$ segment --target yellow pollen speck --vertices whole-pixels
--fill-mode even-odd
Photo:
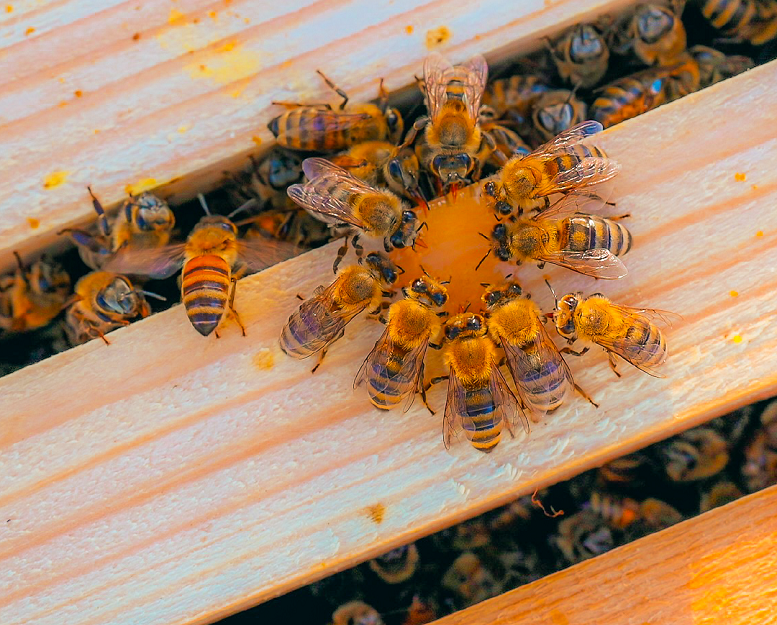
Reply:
[[[66,101],[60,101],[58,105],[59,107],[63,107],[68,106],[69,103]]]
[[[450,30],[444,26],[427,31],[426,36],[426,45],[429,50],[433,49],[447,42],[451,38],[452,34]]]
[[[186,15],[173,7],[170,11],[168,19],[168,24],[175,26],[184,23],[185,19],[186,19]]]
[[[25,31],[25,35],[28,36],[36,31],[34,27],[30,27]]]
[[[412,34],[414,30],[414,27],[411,25],[407,25],[405,28],[406,33],[408,34]]]
[[[735,177],[734,175],[736,181],[742,182],[746,180],[746,174],[744,173],[735,173]]]
[[[7,13],[9,13],[13,12],[14,8],[12,5],[7,5],[5,10],[6,10]]]
[[[82,97],[83,93],[81,90],[76,90],[74,93],[75,97],[79,98]]]
[[[209,17],[213,19],[216,19],[217,15],[216,11],[210,11],[208,14]]]
[[[183,134],[184,133],[188,131],[189,127],[190,126],[184,125],[183,125],[178,128],[178,132]]]
[[[379,503],[371,506],[367,506],[366,511],[368,516],[374,523],[379,524],[383,522],[385,515],[385,506],[381,503]]]
[[[261,67],[260,54],[253,50],[247,50],[238,42],[230,42],[219,49],[221,55],[209,59],[208,65],[193,64],[185,66],[185,70],[195,79],[208,78],[218,84],[226,84],[235,83],[245,78],[256,74]],[[245,89],[245,85],[241,85],[229,92],[230,97],[239,97]]]
[[[98,134],[100,133],[100,129],[95,129],[94,132],[94,134]]]
[[[250,19],[248,18],[244,18],[244,23],[246,24],[250,24]]]
[[[142,192],[153,188],[157,186],[157,180],[153,178],[147,178],[141,180],[134,184],[130,184],[126,185],[125,190],[127,194],[138,194]]]
[[[269,370],[273,368],[274,364],[274,357],[272,352],[267,348],[262,348],[253,358],[253,363],[256,368],[262,370]]]
[[[743,338],[739,335],[734,335],[731,340],[735,343],[737,344],[742,342]]]
[[[756,237],[763,237],[764,234],[763,231],[758,230],[756,234]]]
[[[45,189],[49,189],[54,188],[64,183],[68,176],[70,172],[66,171],[58,171],[50,174],[45,177],[43,185]]]
[[[217,50],[220,52],[229,52],[233,50],[236,46],[238,44],[234,41],[230,41],[225,44],[220,48]]]
[[[737,291],[733,290],[728,294],[732,297],[738,297],[739,293]]]
[[[61,77],[58,79],[60,83],[64,83],[65,81],[64,77]]]
[[[37,218],[28,217],[27,220],[29,225],[32,229],[36,229],[40,226],[40,222]]]
[[[262,140],[261,138],[256,136],[252,136],[251,139],[256,145],[260,145],[262,144]]]

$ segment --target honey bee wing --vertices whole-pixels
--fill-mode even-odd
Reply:
[[[343,130],[348,130],[369,119],[370,115],[363,113],[350,113],[334,110],[322,109],[313,115],[303,115],[297,118],[299,123],[298,130],[300,135],[308,137],[312,139],[337,133]]]
[[[238,240],[238,252],[239,264],[243,265],[251,272],[256,272],[293,257],[297,254],[297,249],[294,244],[287,242],[269,239],[264,237],[259,239],[244,240],[242,239]]]
[[[565,251],[542,254],[538,260],[558,265],[579,273],[601,279],[618,279],[627,275],[628,271],[621,259],[608,250],[604,249],[594,249],[581,252]]]
[[[573,215],[577,212],[581,204],[576,194],[572,193],[562,197],[545,209],[536,214],[532,219],[536,221],[552,219],[553,220],[560,220]]]
[[[426,57],[424,64],[424,83],[426,91],[426,102],[429,114],[432,120],[435,120],[442,106],[447,100],[447,91],[448,81],[453,71],[453,66],[443,56],[438,53],[432,53]]]
[[[403,411],[407,412],[414,402],[417,392],[421,392],[423,385],[423,380],[421,376],[425,355],[428,347],[429,341],[427,340],[411,350],[407,355],[400,371],[399,376],[407,379],[413,379],[415,382],[413,386],[413,392],[410,392],[403,405]]]
[[[659,309],[639,308],[624,306],[623,305],[611,304],[612,307],[626,317],[629,322],[637,320],[641,317],[646,318],[651,321],[659,321],[671,328],[674,322],[683,319],[682,315],[672,312]]]
[[[299,316],[312,327],[317,326],[319,335],[326,340],[326,346],[336,339],[344,327],[360,312],[366,307],[336,308],[332,305],[337,287],[337,280],[326,287],[318,287],[312,297],[305,300],[299,307]],[[308,323],[314,321],[316,323]]]
[[[182,243],[156,248],[126,248],[121,250],[116,254],[103,266],[104,270],[122,274],[144,275],[156,279],[164,279],[170,277],[181,268],[186,244]]]
[[[328,181],[319,178],[303,184],[294,184],[288,187],[287,192],[288,196],[318,220],[331,225],[345,223],[363,229],[365,224],[353,213],[353,208],[341,199],[328,193]]]
[[[464,90],[467,103],[467,108],[471,119],[478,119],[482,97],[485,90],[488,76],[488,67],[485,58],[481,55],[477,55],[468,61],[464,66],[468,71],[468,79],[464,87]]]
[[[353,388],[356,389],[360,384],[366,380],[367,373],[372,370],[376,355],[380,352],[389,349],[389,338],[388,328],[386,328],[381,336],[376,342],[373,348],[365,358],[354,379]]]
[[[596,121],[588,120],[575,125],[564,131],[546,143],[535,149],[531,154],[532,156],[545,154],[549,155],[567,151],[570,147],[579,143],[586,138],[603,130],[602,124]]]
[[[555,175],[550,184],[558,191],[564,191],[584,186],[589,186],[601,183],[611,179],[620,172],[620,165],[616,162],[606,158],[594,157],[587,157],[582,159],[573,167],[559,172]]]
[[[525,432],[529,433],[529,422],[524,410],[521,402],[516,398],[498,367],[495,363],[491,370],[491,374],[489,384],[495,407],[496,413],[507,425],[512,435],[514,427],[519,420]]]
[[[598,337],[596,343],[608,351],[622,358],[640,370],[656,378],[663,378],[667,376],[657,371],[654,367],[663,363],[666,356],[660,362],[653,366],[647,366],[637,361],[637,358],[644,353],[648,353],[649,347],[626,339],[611,339],[607,337]]]
[[[443,442],[446,449],[450,449],[451,437],[457,437],[461,428],[461,417],[465,413],[466,407],[465,399],[466,395],[464,388],[454,369],[450,368],[446,402],[443,420]]]

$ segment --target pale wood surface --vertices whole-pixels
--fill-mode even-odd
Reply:
[[[499,0],[481,1],[475,18],[471,2],[461,0],[291,1],[218,0],[130,1],[112,0],[10,0],[0,7],[0,202],[0,270],[13,264],[12,250],[29,253],[53,242],[58,229],[95,218],[85,188],[90,183],[107,206],[126,198],[126,190],[159,187],[173,202],[206,190],[223,179],[223,170],[245,167],[248,154],[273,139],[265,124],[282,111],[271,100],[339,102],[314,72],[323,69],[357,101],[376,98],[380,76],[391,90],[406,87],[421,70],[424,56],[434,47],[459,62],[478,52],[496,60],[507,53],[541,46],[539,38],[585,17],[627,4],[629,0],[524,0],[518,3]],[[427,46],[427,35],[444,28],[449,37],[438,46]]]
[[[774,623],[777,612],[777,528],[774,521],[777,511],[777,485],[612,551],[437,621],[433,625],[591,625],[595,624],[620,625],[749,625]]]
[[[331,279],[332,245],[240,281],[236,303],[249,330],[247,339],[228,326],[221,340],[203,338],[193,331],[179,306],[111,334],[112,346],[95,341],[0,379],[0,519],[7,519],[0,534],[0,623],[146,624],[204,623],[324,576],[754,400],[777,393],[776,281],[777,251],[777,108],[777,64],[772,63],[613,128],[600,136],[599,144],[624,166],[616,192],[619,210],[629,210],[636,245],[626,258],[630,277],[607,284],[560,271],[549,271],[557,289],[601,290],[624,304],[652,306],[684,314],[670,334],[666,379],[654,379],[630,367],[617,382],[599,351],[571,364],[579,382],[602,403],[599,410],[577,400],[515,440],[504,441],[486,457],[462,443],[447,453],[440,442],[440,415],[431,418],[418,401],[408,413],[379,413],[350,388],[352,376],[382,330],[374,321],[355,320],[314,377],[309,362],[290,361],[277,348],[278,331],[298,303],[295,296]],[[525,267],[523,283],[547,310],[552,303],[536,269]],[[430,401],[441,407],[445,392],[436,388]]]

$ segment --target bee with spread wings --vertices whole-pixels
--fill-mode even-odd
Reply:
[[[483,191],[499,215],[510,215],[515,209],[519,216],[525,211],[546,208],[550,205],[550,196],[557,193],[582,195],[596,199],[598,195],[588,187],[610,180],[617,174],[620,168],[619,164],[609,159],[602,149],[580,143],[586,138],[602,130],[602,125],[595,121],[586,121],[568,129],[527,155],[517,155],[507,161],[495,178],[484,184]]]
[[[309,180],[303,184],[293,184],[288,189],[288,195],[298,204],[307,210],[315,217],[336,230],[344,227],[361,231],[351,238],[358,255],[362,255],[362,248],[357,244],[360,234],[383,240],[385,251],[414,245],[420,227],[415,212],[407,208],[400,198],[386,189],[373,188],[360,180],[344,169],[323,158],[308,158],[303,163],[303,170]],[[333,268],[335,273],[348,248],[347,234],[345,242],[340,249]]]

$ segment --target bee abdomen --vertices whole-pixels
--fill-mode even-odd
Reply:
[[[659,328],[649,321],[631,326],[627,329],[625,337],[627,346],[625,349],[625,353],[633,363],[642,366],[650,367],[662,364],[666,358],[667,354],[665,337]]]
[[[222,258],[214,255],[203,255],[190,259],[184,267],[182,277],[182,300],[189,318],[194,328],[204,336],[208,335],[216,329],[225,311],[230,280],[230,268]]]
[[[565,244],[566,249],[581,252],[594,249],[607,249],[618,257],[625,254],[631,249],[632,239],[630,232],[622,225],[615,221],[593,215],[579,215],[566,220]]]
[[[756,11],[755,4],[749,0],[708,0],[704,5],[702,9],[702,13],[716,29],[723,30],[728,34],[736,34],[737,30],[747,26],[753,18]]]
[[[520,385],[524,390],[530,407],[546,412],[556,409],[563,403],[571,386],[567,371],[562,362],[551,360],[545,360],[536,367],[524,371],[520,380]]]
[[[410,392],[414,391],[415,379],[403,374],[402,370],[407,352],[395,345],[392,350],[378,353],[366,375],[367,383],[367,388],[371,402],[378,408],[386,410],[393,408]]]
[[[480,451],[487,453],[491,452],[501,439],[502,425],[501,419],[497,418],[493,396],[488,388],[466,390],[465,395],[465,402],[466,414],[462,416],[462,426],[466,436],[473,446]]]
[[[634,117],[663,103],[663,79],[658,77],[648,84],[634,78],[628,77],[616,82],[605,88],[603,94],[594,101],[590,113],[592,119],[599,122],[606,128],[627,119]]]
[[[281,334],[280,341],[280,347],[289,356],[300,359],[306,358],[319,351],[334,337],[322,334],[320,330],[324,320],[312,315],[306,317],[299,311],[290,317]]]

